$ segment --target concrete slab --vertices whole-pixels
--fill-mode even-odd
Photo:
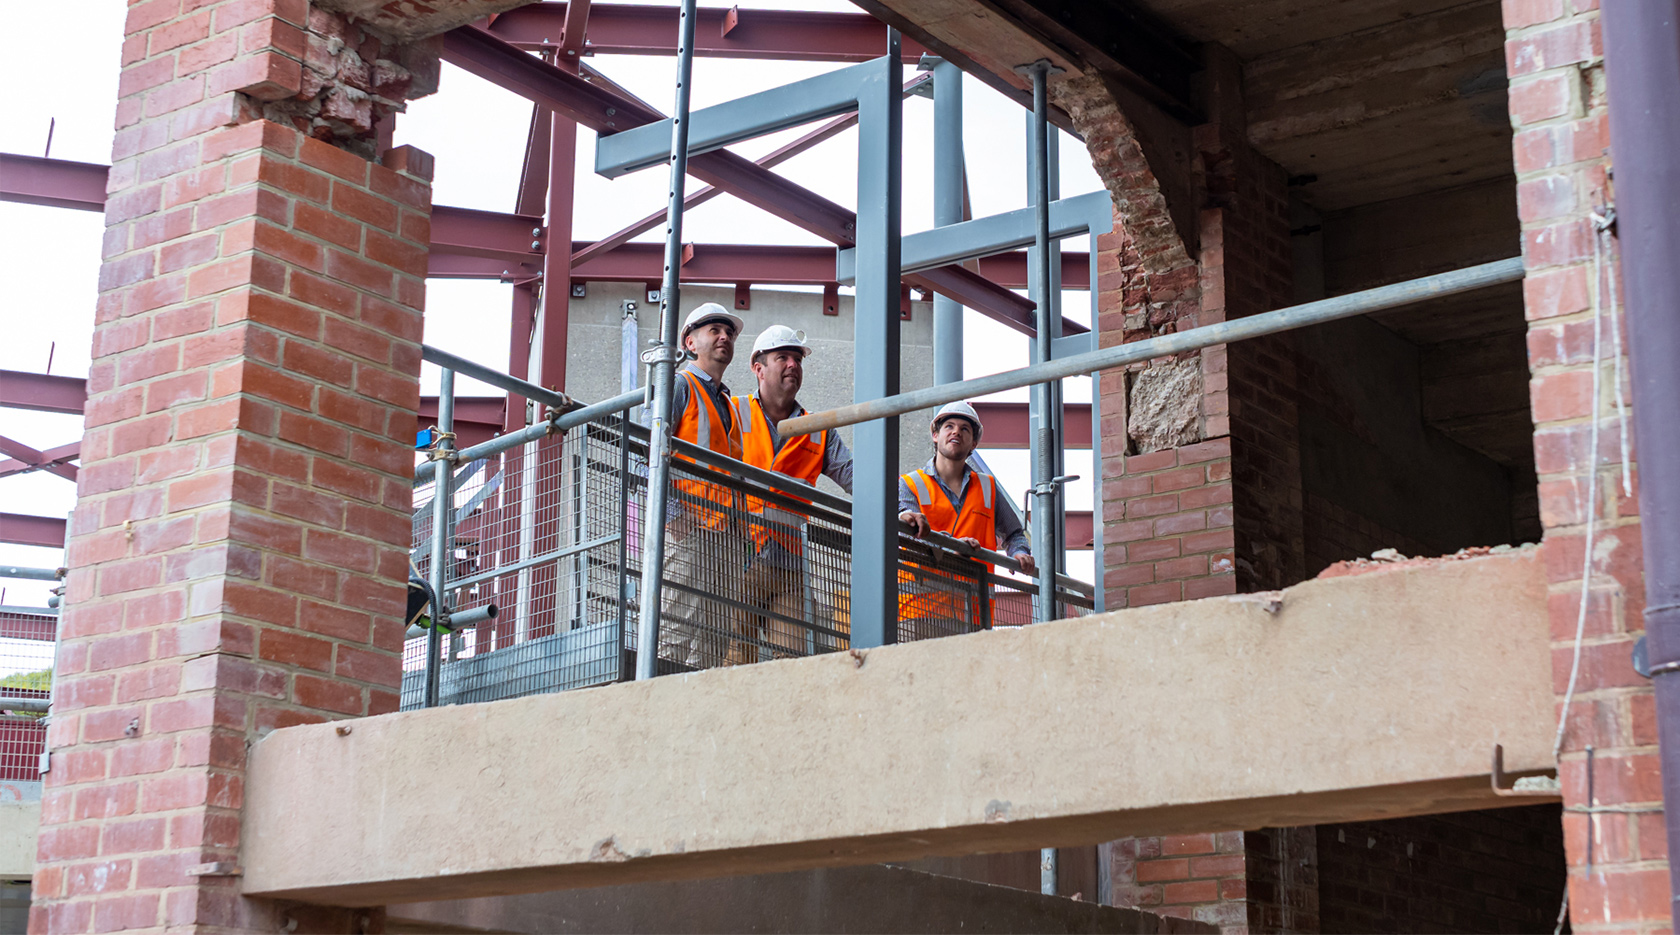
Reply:
[[[387,907],[385,930],[390,933],[492,932],[527,933],[628,933],[657,932],[703,935],[721,933],[965,933],[1215,933],[1219,928],[1210,924],[981,883],[909,869],[872,865],[699,881],[679,881],[452,901],[402,904]]]
[[[1492,796],[1488,773],[1492,746],[1503,743],[1510,771],[1548,770],[1553,713],[1543,570],[1535,549],[1476,558],[1407,565],[1303,583],[1280,593],[1186,602],[861,652],[788,660],[553,695],[281,729],[253,746],[245,794],[244,893],[354,906],[782,871],[1103,841],[1116,837],[1339,822],[1533,802]]]

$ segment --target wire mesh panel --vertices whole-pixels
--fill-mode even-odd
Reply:
[[[647,429],[616,415],[456,468],[448,496],[450,549],[443,599],[453,616],[495,606],[495,618],[442,637],[438,668],[439,703],[486,701],[595,685],[631,677],[637,646],[643,526],[648,492]],[[812,655],[849,649],[851,528],[848,502],[792,480],[689,446],[678,446],[668,497],[656,671],[670,673]],[[990,566],[929,541],[900,538],[900,641],[975,632],[996,625],[1031,622],[1031,583],[998,576]],[[429,577],[436,483],[428,482],[414,488],[414,567]],[[427,642],[424,630],[412,630],[404,655],[403,708],[423,704]],[[1069,605],[1089,600],[1069,592]]]
[[[57,616],[52,611],[18,608],[0,609],[0,782],[39,781],[39,758],[45,747],[45,708],[51,693]]]

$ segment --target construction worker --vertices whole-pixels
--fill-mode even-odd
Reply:
[[[661,609],[659,656],[694,668],[726,664],[731,636],[738,624],[738,612],[726,602],[739,602],[741,572],[750,548],[739,533],[740,503],[731,487],[695,478],[707,469],[681,456],[682,465],[673,469]],[[693,359],[676,373],[672,411],[674,437],[731,458],[741,458],[741,436],[723,377],[734,356],[734,343],[743,321],[717,303],[707,302],[690,311],[680,331],[680,341]]]
[[[900,475],[898,494],[901,521],[914,527],[918,538],[933,530],[973,546],[1004,553],[1015,559],[1023,573],[1033,575],[1037,570],[1022,524],[1007,499],[999,494],[995,477],[972,468],[968,459],[977,447],[984,429],[975,408],[959,400],[937,410],[930,429],[934,453],[923,469]],[[899,617],[908,624],[901,638],[912,638],[944,632],[961,632],[976,625],[979,614],[978,592],[972,598],[934,584],[945,576],[910,565],[900,573]]]
[[[838,432],[829,431],[783,439],[776,427],[780,421],[806,413],[796,399],[803,382],[803,362],[812,352],[803,332],[781,325],[771,325],[755,339],[750,360],[758,389],[750,396],[734,396],[733,403],[741,433],[744,462],[815,485],[818,476],[827,476],[849,494],[852,487],[852,457]],[[748,615],[747,631],[763,635],[777,656],[800,655],[817,648],[840,649],[832,635],[818,633],[807,645],[806,629],[792,621],[807,620],[807,599],[817,604],[820,584],[807,575],[803,535],[807,517],[754,498],[746,506],[762,518],[749,526],[755,549],[744,580],[747,604],[767,610],[770,616]]]

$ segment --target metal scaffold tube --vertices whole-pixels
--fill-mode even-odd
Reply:
[[[1517,281],[1524,277],[1522,258],[1515,257],[1221,323],[1054,360],[959,383],[922,389],[784,420],[776,428],[786,438],[894,416],[955,401],[1114,368],[1202,348],[1254,338]]]
[[[963,73],[956,65],[942,60],[934,60],[934,224],[939,227],[963,222],[963,191],[965,184],[965,161],[963,145],[962,90]],[[954,299],[936,294],[933,299],[934,363],[934,383],[939,384],[959,382],[963,379],[963,323],[964,307]]]
[[[679,14],[676,99],[673,111],[666,237],[661,298],[660,343],[648,357],[651,366],[650,389],[652,412],[648,458],[650,471],[642,541],[642,562],[636,669],[636,680],[652,679],[657,670],[658,636],[665,552],[665,529],[670,477],[671,441],[676,363],[684,355],[678,341],[681,244],[690,122],[690,90],[697,0],[682,0]]]
[[[451,525],[452,520],[453,448],[454,371],[445,367],[441,375],[437,418],[438,438],[432,463],[436,464],[433,497],[433,523],[430,553],[429,579],[433,593],[433,605],[430,609],[431,621],[427,636],[425,675],[424,707],[437,706],[439,696],[441,633],[449,623],[444,607],[452,540]]]
[[[1050,174],[1047,86],[1050,63],[1043,59],[1030,66],[1033,106],[1031,118],[1029,192],[1035,221],[1033,295],[1036,323],[1031,356],[1033,365],[1043,365],[1051,359],[1054,335],[1052,317],[1056,305],[1051,301]],[[1056,508],[1054,475],[1056,446],[1060,443],[1051,427],[1051,412],[1054,396],[1052,382],[1034,384],[1032,406],[1042,421],[1031,437],[1033,510],[1031,520],[1033,546],[1038,564],[1038,599],[1033,603],[1037,623],[1055,619],[1056,548],[1053,542]],[[1041,849],[1041,894],[1054,896],[1057,892],[1058,860],[1055,848]]]

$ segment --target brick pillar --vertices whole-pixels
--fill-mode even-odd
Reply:
[[[1596,805],[1614,810],[1594,814],[1592,873],[1586,873],[1587,814],[1566,810],[1564,820],[1573,931],[1667,931],[1671,920],[1654,701],[1648,684],[1631,669],[1630,650],[1643,629],[1644,585],[1635,469],[1632,496],[1623,491],[1618,421],[1615,409],[1610,325],[1621,326],[1620,310],[1609,309],[1608,280],[1594,282],[1591,212],[1615,201],[1608,179],[1607,101],[1596,0],[1506,0],[1504,13],[1514,152],[1527,279],[1524,285],[1544,552],[1549,570],[1555,689],[1561,702],[1569,675],[1580,602],[1588,472],[1597,473],[1596,528],[1580,676],[1560,759],[1566,808],[1586,806],[1586,745],[1595,746]],[[1595,296],[1605,308],[1602,406],[1596,414],[1591,409],[1592,308]],[[1598,464],[1589,463],[1590,434],[1596,416],[1601,434]]]
[[[429,157],[404,147],[378,165],[296,128],[371,152],[366,125],[325,112],[332,100],[349,100],[315,67],[334,58],[306,55],[344,21],[308,13],[302,0],[150,1],[130,6],[76,511],[69,548],[69,590],[62,618],[31,930],[81,932],[139,928],[277,931],[283,908],[239,897],[240,808],[247,746],[274,727],[392,711],[397,707],[423,288],[429,232]],[[300,918],[304,930],[353,930],[356,919],[329,912]],[[289,114],[292,127],[256,118]]]

